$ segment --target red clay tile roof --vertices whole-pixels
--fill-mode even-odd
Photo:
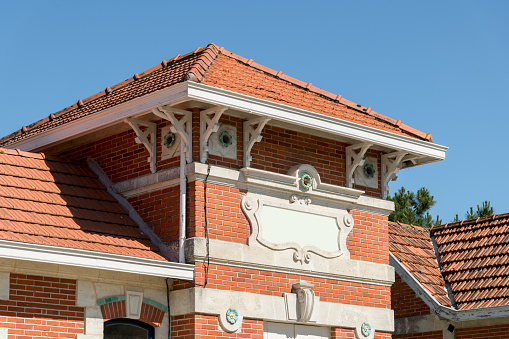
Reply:
[[[367,107],[362,106],[345,99],[340,95],[333,94],[273,70],[220,48],[210,43],[206,48],[200,48],[183,56],[179,55],[133,77],[92,96],[66,108],[7,136],[0,139],[0,146],[4,146],[69,122],[170,86],[185,81],[195,81],[212,86],[308,110],[418,139],[432,141],[431,136],[378,113]]]
[[[0,239],[19,242],[105,252],[149,259],[167,260],[158,254],[158,250],[140,230],[124,208],[110,195],[94,173],[85,165],[68,163],[58,158],[45,159],[44,155],[5,149],[0,149]]]
[[[440,256],[440,261],[443,276],[450,284],[455,302],[459,310],[505,305],[509,305],[509,213],[481,219],[463,221],[434,227],[430,230],[434,236]]]
[[[439,303],[445,306],[451,306],[451,302],[447,295],[444,280],[440,271],[428,230],[420,227],[391,222],[389,222],[389,231],[390,251],[401,263]]]

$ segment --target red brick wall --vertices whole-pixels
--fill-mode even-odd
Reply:
[[[392,299],[395,318],[412,316],[423,315],[431,313],[429,307],[424,303],[420,297],[416,295],[414,291],[402,280],[397,273],[395,276],[395,282],[392,286],[391,291],[391,299]]]
[[[374,307],[390,308],[391,304],[390,295],[390,288],[376,285],[355,283],[297,275],[240,268],[211,264],[209,268],[207,288],[236,291],[279,296],[283,293],[290,293],[293,283],[298,280],[304,280],[314,285],[313,290],[321,301],[359,305]],[[196,264],[195,283],[203,285],[205,281],[205,271],[202,263]],[[192,287],[189,283],[179,283],[174,285],[174,290]]]
[[[316,168],[323,182],[342,186],[346,185],[345,171],[346,167],[345,150],[346,144],[321,137],[270,126],[266,126],[262,132],[263,140],[254,145],[251,152],[253,159],[251,167],[284,174],[292,167],[299,164],[310,164]],[[69,159],[80,160],[91,157],[97,161],[113,182],[117,182],[133,178],[151,173],[147,160],[149,153],[142,144],[136,144],[134,130],[130,130],[113,135],[97,141],[59,154]],[[223,116],[220,120],[220,124],[228,124],[237,127],[237,159],[229,159],[212,155],[208,155],[208,162],[213,165],[218,165],[239,170],[243,165],[243,120],[233,117]],[[158,162],[157,171],[179,166],[179,155],[170,159],[160,160],[161,148],[161,129],[170,123],[158,119],[158,135],[157,146]],[[193,113],[193,161],[199,161],[199,113]],[[359,186],[353,187],[367,191],[366,194],[377,197],[381,197],[380,166],[380,152],[369,150],[366,155],[378,159],[379,188],[375,189]]]
[[[336,328],[331,328],[331,339],[355,339],[354,329]],[[391,333],[381,332],[375,332],[374,338],[377,339],[390,339],[392,338]]]
[[[348,238],[348,247],[351,259],[367,261],[378,263],[387,264],[389,263],[389,249],[388,226],[388,221],[387,217],[383,217],[378,215],[362,212],[355,211],[351,211],[354,218],[354,227]]]
[[[179,215],[180,207],[179,186],[159,190],[127,199],[141,217],[164,242],[174,241],[178,240],[179,232]]]
[[[141,311],[139,320],[147,323],[153,326],[158,327],[160,326],[165,314],[163,311],[153,306],[142,303]],[[126,318],[126,312],[125,301],[117,301],[101,305],[101,311],[104,321],[112,319],[122,318]]]
[[[224,332],[220,327],[218,317],[214,316],[199,314],[189,314],[185,315],[172,317],[172,337],[180,339],[202,338],[202,339],[225,338],[240,338],[263,339],[263,321],[259,320],[243,318],[242,328],[238,332],[232,333]]]
[[[103,170],[113,182],[117,182],[137,177],[143,175],[150,174],[150,166],[147,160],[149,153],[143,144],[137,144],[135,141],[136,135],[133,129],[129,130],[107,137],[89,144],[83,145],[57,155],[73,160],[84,160],[88,158],[92,158],[99,163]],[[179,156],[170,159],[160,160],[161,148],[161,140],[162,136],[161,129],[170,123],[160,120],[156,122],[158,126],[157,145],[157,171],[179,166]]]
[[[394,339],[443,339],[443,335],[442,331],[435,331],[433,332],[429,332],[414,334],[394,335],[391,337]]]
[[[456,329],[456,339],[508,339],[509,337],[509,324],[501,325],[489,326],[474,328],[460,329]]]
[[[355,339],[355,334],[353,329],[337,328],[331,328],[331,339]]]
[[[47,338],[75,338],[75,334],[84,332],[84,308],[75,306],[76,296],[76,281],[72,280],[10,273],[10,285],[9,300],[0,300],[0,328],[8,328],[9,339]]]
[[[241,200],[246,193],[236,188],[231,188],[207,183],[207,192],[206,196],[207,204],[207,209],[206,214],[204,208],[205,194],[205,183],[195,181],[188,185],[189,203],[189,212],[188,237],[205,237],[205,215],[207,219],[209,238],[227,241],[246,243],[251,232],[249,223],[241,209]]]

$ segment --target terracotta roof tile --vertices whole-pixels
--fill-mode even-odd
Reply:
[[[423,228],[404,224],[389,222],[389,247],[391,252],[401,263],[421,284],[437,301],[443,305],[451,307],[451,301],[447,295],[445,287],[445,282],[440,271],[438,263],[430,237],[429,231]]]
[[[193,52],[164,61],[159,65],[136,75],[116,85],[108,87],[103,91],[70,106],[45,118],[0,139],[0,146],[4,146],[40,133],[142,96],[185,81],[195,81],[212,86],[315,112],[322,114],[423,140],[432,141],[431,135],[424,133],[374,111],[370,108],[352,102],[337,94],[333,94],[269,68],[218,47],[210,43],[206,48],[198,48]],[[67,164],[57,161],[52,166],[65,168]],[[28,165],[31,170],[38,167],[34,166]],[[68,170],[75,170],[72,165]]]
[[[0,239],[20,242],[98,251],[161,260],[167,260],[158,254],[158,250],[140,230],[134,221],[130,219],[127,211],[113,198],[91,170],[86,165],[69,163],[57,158],[46,159],[44,155],[0,149]]]
[[[440,261],[444,277],[450,284],[458,309],[466,309],[504,305],[508,305],[509,295],[509,213],[476,220],[470,220],[433,227],[431,231],[435,238],[440,256]]]

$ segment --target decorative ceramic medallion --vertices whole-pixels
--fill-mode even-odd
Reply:
[[[164,137],[164,145],[168,148],[170,148],[175,143],[176,139],[176,135],[170,131]]]
[[[375,174],[376,171],[373,165],[374,164],[365,164],[363,168],[365,176],[369,178],[373,178]]]
[[[226,130],[224,130],[219,136],[219,140],[223,147],[227,148],[228,146],[232,145],[233,140],[233,136]]]
[[[361,332],[364,337],[368,337],[371,333],[371,327],[368,322],[364,322],[361,326]]]
[[[238,321],[238,312],[233,308],[229,308],[226,312],[226,318],[229,323],[233,325],[234,324]]]
[[[309,190],[313,185],[313,177],[310,175],[306,173],[304,173],[301,177],[301,185],[307,190]]]

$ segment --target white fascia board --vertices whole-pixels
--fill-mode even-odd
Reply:
[[[439,316],[455,322],[490,318],[509,317],[509,305],[462,310],[457,310],[453,308],[441,305],[415,277],[404,266],[392,253],[389,253],[389,264],[394,267],[395,271],[401,278],[426,304],[429,308]]]
[[[365,142],[370,142],[377,145],[400,151],[406,151],[413,154],[429,157],[436,161],[445,159],[445,153],[448,148],[437,144],[408,137],[320,114],[265,100],[206,85],[188,81],[143,96],[130,101],[48,130],[8,145],[8,148],[15,148],[25,151],[32,151],[42,147],[90,133],[118,123],[124,119],[144,113],[154,108],[169,104],[171,105],[187,99],[193,99],[217,105],[223,105],[233,109],[317,130]]]
[[[364,142],[370,142],[382,146],[419,155],[426,156],[439,160],[445,159],[445,151],[449,148],[434,143],[420,140],[362,125],[332,117],[257,98],[210,86],[193,82],[188,82],[188,94],[189,98],[217,105],[221,105],[238,110],[314,129],[358,140]]]
[[[152,276],[165,277],[186,280],[193,280],[194,276],[194,265],[155,260],[151,259],[132,257],[114,254],[53,246],[23,243],[19,242],[0,240],[0,258],[14,259],[82,267]]]
[[[41,147],[49,145],[82,135],[85,135],[123,121],[126,118],[132,117],[151,110],[151,109],[187,98],[187,83],[181,83],[146,95],[112,107],[107,109],[42,132],[14,143],[7,145],[8,148],[17,149],[24,151],[32,151]]]

